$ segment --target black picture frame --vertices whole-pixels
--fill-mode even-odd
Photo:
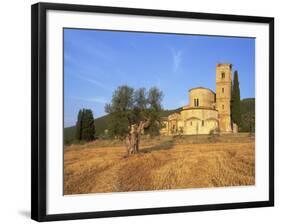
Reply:
[[[37,221],[43,221],[66,220],[93,218],[140,215],[170,213],[216,210],[246,208],[274,206],[274,18],[266,17],[232,15],[188,12],[178,11],[171,11],[144,9],[111,7],[65,4],[43,3],[32,4],[31,23],[32,28],[31,33],[31,39],[32,43],[31,54],[32,63],[31,65],[32,87],[31,91],[32,95],[31,116],[32,137],[31,172],[32,177],[31,184],[31,218]],[[167,207],[107,211],[63,214],[54,214],[50,215],[46,214],[46,138],[46,98],[47,96],[46,89],[46,14],[47,10],[57,10],[81,12],[95,12],[116,14],[166,17],[199,19],[223,21],[249,22],[269,24],[269,122],[269,192],[269,201],[261,201],[237,203],[215,204],[189,206]]]

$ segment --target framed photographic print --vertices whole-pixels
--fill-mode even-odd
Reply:
[[[143,9],[45,3],[32,5],[32,220],[45,221],[153,214],[272,206],[274,202],[274,18]]]

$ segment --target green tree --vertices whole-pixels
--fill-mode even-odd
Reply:
[[[114,92],[112,96],[111,103],[105,106],[105,110],[109,115],[109,122],[108,126],[109,130],[109,134],[114,137],[124,138],[128,133],[132,124],[138,124],[142,121],[149,120],[151,121],[149,126],[147,129],[147,133],[154,135],[159,134],[160,124],[160,112],[162,111],[161,102],[163,97],[163,93],[155,87],[152,88],[147,92],[145,88],[141,88],[136,90],[128,86],[124,85],[117,88]]]
[[[148,104],[147,93],[145,88],[142,88],[135,90],[134,95],[134,99],[135,107],[141,109],[139,110],[144,110],[146,109]]]
[[[91,110],[89,109],[85,109],[83,110],[82,125],[82,140],[89,141],[91,141],[95,139],[95,127],[93,114]]]
[[[152,109],[156,111],[161,111],[162,109],[161,104],[163,97],[163,92],[161,91],[156,87],[152,87],[149,91],[148,96],[148,102],[150,105],[150,109]]]
[[[231,109],[232,121],[238,125],[239,126],[241,126],[241,113],[240,96],[240,90],[238,77],[238,73],[236,70],[234,73],[234,77],[232,89]]]
[[[95,139],[95,127],[93,114],[91,110],[89,109],[81,109],[83,110],[79,110],[78,116],[76,124],[76,138],[80,141],[82,140],[87,141],[91,141]]]
[[[150,118],[151,123],[146,130],[146,134],[147,133],[151,136],[156,136],[160,134],[160,128],[162,127],[161,118],[161,114],[162,108],[161,103],[163,99],[163,92],[161,91],[156,87],[152,87],[149,91],[147,100],[149,105],[148,109],[146,112],[147,115],[146,116]]]
[[[108,126],[109,130],[109,134],[112,136],[116,136],[122,138],[128,133],[128,128],[133,122],[133,118],[134,118],[133,114],[134,98],[134,89],[126,85],[125,85],[118,87],[114,92],[112,96],[111,104],[107,104],[105,107],[105,111],[110,114],[109,118],[109,122]]]
[[[147,108],[148,104],[147,96],[147,92],[145,88],[139,88],[134,91],[134,103],[132,117],[132,122],[134,123],[138,123],[146,118],[145,116],[145,112]]]
[[[76,125],[76,139],[80,141],[82,138],[82,119],[83,111],[80,109],[78,113]]]

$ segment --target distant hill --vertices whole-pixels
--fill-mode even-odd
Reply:
[[[75,137],[76,131],[76,127],[74,126],[70,126],[72,127],[68,127],[64,128],[64,144],[69,144],[74,143],[76,138]]]
[[[255,132],[255,98],[246,98],[242,100],[241,101],[241,127],[239,127],[239,130],[245,132]]]
[[[161,113],[161,117],[167,117],[171,114],[173,113],[180,112],[182,109],[182,107],[179,108],[170,110],[163,110]]]
[[[241,100],[241,117],[242,123],[240,129],[240,131],[245,132],[254,132],[255,128],[255,98],[248,98]],[[109,115],[105,115],[96,119],[95,118],[96,136],[100,136],[104,134],[105,129],[107,129],[107,122],[109,118]],[[64,140],[65,144],[70,144],[74,142],[75,142],[75,126],[70,127],[64,128]],[[161,114],[162,117],[166,117],[173,113],[182,111],[180,107],[176,109],[172,110],[163,110]]]

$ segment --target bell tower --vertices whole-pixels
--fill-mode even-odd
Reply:
[[[216,109],[218,110],[219,122],[219,126],[220,132],[224,133],[228,133],[232,132],[231,119],[231,100],[232,78],[232,65],[230,64],[217,64],[216,67]]]

